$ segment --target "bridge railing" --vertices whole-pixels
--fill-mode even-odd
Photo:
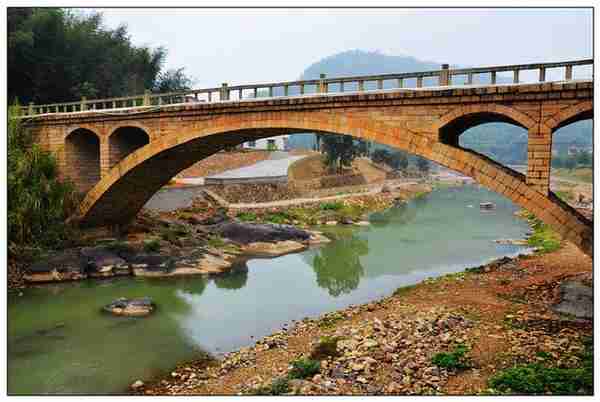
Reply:
[[[148,91],[141,95],[88,100],[84,98],[75,102],[36,105],[32,103],[21,108],[21,116],[34,116],[44,114],[82,112],[90,110],[109,113],[132,112],[131,108],[159,107],[171,104],[206,102],[223,102],[241,100],[334,93],[359,92],[370,90],[397,89],[416,89],[426,87],[445,87],[453,85],[453,81],[462,81],[462,85],[473,85],[475,75],[488,74],[491,86],[497,83],[497,73],[513,72],[513,83],[520,83],[520,72],[525,71],[538,70],[538,82],[545,82],[548,69],[564,68],[564,81],[573,80],[573,66],[593,65],[593,58],[573,61],[498,66],[473,68],[451,69],[446,63],[438,70],[416,72],[328,78],[322,73],[319,79],[230,86],[224,82],[220,87],[197,89],[167,93],[152,93]]]

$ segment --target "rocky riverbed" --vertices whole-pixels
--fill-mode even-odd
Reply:
[[[592,261],[573,246],[565,243],[560,250],[548,254],[501,259],[463,272],[425,281],[413,287],[398,289],[394,294],[379,301],[296,322],[246,348],[227,354],[223,359],[193,362],[176,367],[168,376],[146,384],[137,382],[133,392],[153,395],[210,394],[395,395],[480,394],[519,393],[519,384],[513,384],[516,390],[506,389],[503,374],[526,366],[561,374],[561,382],[575,374],[574,380],[563,388],[550,384],[544,393],[589,393],[589,341],[592,331],[592,322],[584,307],[579,315],[563,315],[558,312],[590,292]]]

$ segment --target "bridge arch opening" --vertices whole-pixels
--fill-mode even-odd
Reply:
[[[441,143],[475,154],[486,157],[500,165],[507,166],[516,172],[525,174],[527,170],[528,158],[528,126],[532,124],[529,118],[509,108],[500,111],[488,110],[484,106],[480,111],[464,112],[460,109],[449,115],[439,129],[439,138]]]
[[[72,180],[79,192],[84,193],[93,187],[100,179],[100,142],[99,138],[93,131],[83,128],[78,128],[67,135],[65,139],[65,175]]]
[[[442,143],[452,146],[460,146],[460,138],[463,133],[482,125],[504,123],[522,128],[526,131],[527,127],[524,123],[506,114],[486,111],[482,111],[480,112],[476,112],[463,114],[451,120],[439,128],[439,138]]]
[[[550,189],[562,200],[578,208],[589,211],[593,198],[592,192],[593,176],[593,123],[590,112],[585,112],[563,121],[567,124],[559,124],[552,134],[552,153],[550,177]]]
[[[113,131],[109,138],[109,168],[111,168],[131,153],[149,143],[150,139],[148,134],[141,128],[133,126],[123,126],[125,127],[120,127]]]

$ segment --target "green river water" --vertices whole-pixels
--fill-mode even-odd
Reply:
[[[436,190],[405,205],[371,215],[369,227],[335,229],[337,240],[321,247],[272,259],[254,259],[217,278],[189,277],[164,279],[120,278],[45,285],[26,289],[23,296],[9,295],[8,312],[8,393],[13,394],[99,394],[124,393],[133,381],[167,373],[176,363],[198,357],[205,351],[215,356],[253,343],[257,338],[272,333],[291,321],[367,302],[391,294],[396,288],[483,263],[498,257],[526,252],[527,248],[495,244],[493,240],[500,238],[522,238],[529,229],[526,223],[513,215],[518,208],[505,198],[473,185]],[[115,317],[101,313],[100,308],[117,297],[150,296],[158,306],[157,312],[148,318]],[[492,211],[480,211],[479,202],[492,201],[498,207]]]

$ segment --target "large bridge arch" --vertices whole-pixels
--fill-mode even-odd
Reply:
[[[224,147],[239,144],[253,139],[298,132],[317,132],[341,134],[376,141],[423,157],[471,177],[484,186],[510,199],[533,213],[579,247],[590,256],[592,252],[592,228],[588,221],[574,210],[551,195],[547,197],[526,184],[525,175],[509,169],[478,153],[441,143],[426,133],[420,135],[403,128],[389,126],[383,122],[342,113],[318,112],[298,113],[290,112],[238,116],[232,117],[222,116],[213,118],[213,123],[198,129],[191,124],[179,132],[158,138],[133,152],[115,166],[88,193],[80,206],[78,218],[82,225],[94,226],[126,223],[134,217],[152,195],[178,173],[198,161],[215,153]],[[438,131],[444,124],[437,124]]]

